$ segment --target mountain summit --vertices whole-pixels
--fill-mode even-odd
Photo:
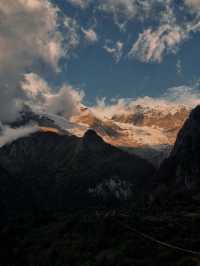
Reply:
[[[98,134],[97,134],[95,130],[91,129],[87,130],[83,137],[83,140],[86,142],[94,142],[98,143],[101,142],[102,144],[103,140]]]
[[[104,115],[104,110],[100,111],[93,108],[82,108],[79,114],[72,119],[75,124],[83,126],[78,130],[72,128],[72,133],[82,136],[87,128],[90,128],[96,131],[106,141],[116,146],[127,147],[159,146],[164,144],[173,145],[175,141],[178,132],[189,114],[190,110],[182,105],[178,105],[170,107],[138,105],[135,105],[129,110],[120,110],[114,114]]]

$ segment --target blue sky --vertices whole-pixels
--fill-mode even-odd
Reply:
[[[0,122],[16,120],[25,104],[36,111],[49,112],[56,114],[61,114],[68,118],[80,111],[81,104],[90,105],[95,105],[97,99],[106,98],[107,102],[113,102],[113,99],[134,99],[148,96],[157,99],[163,98],[171,92],[172,96],[176,95],[180,101],[185,103],[190,95],[193,102],[197,103],[195,97],[200,98],[199,88],[200,80],[200,55],[199,51],[200,37],[200,0],[18,0],[12,1],[0,0],[0,13],[1,17],[0,30]],[[182,95],[186,96],[184,101]]]
[[[92,104],[97,98],[106,97],[109,99],[118,97],[121,98],[133,98],[147,95],[154,97],[158,97],[164,93],[168,88],[177,86],[186,85],[191,86],[197,82],[200,76],[199,64],[200,66],[199,45],[200,41],[199,24],[195,30],[186,30],[187,27],[193,27],[199,22],[200,10],[200,1],[143,1],[149,6],[148,15],[144,15],[144,11],[140,9],[136,15],[137,3],[141,1],[97,1],[72,0],[66,1],[54,0],[54,3],[58,5],[63,14],[75,20],[77,24],[77,34],[79,39],[79,43],[67,60],[62,59],[62,71],[57,78],[59,82],[64,81],[84,90],[86,95],[85,101]],[[142,58],[143,55],[139,55],[141,46],[134,56],[130,56],[130,50],[137,41],[143,32],[150,29],[155,32],[155,36],[149,35],[153,46],[153,39],[157,38],[158,30],[163,26],[168,26],[167,30],[162,33],[167,38],[172,40],[172,44],[165,44],[166,46],[158,56],[152,54],[149,59]],[[98,40],[86,40],[83,30],[88,31],[94,31]],[[115,51],[117,42],[123,43],[123,48],[119,59],[116,59],[117,51]],[[105,8],[103,11],[100,6],[102,2],[105,2]],[[165,22],[161,16],[166,16]],[[158,43],[162,41],[158,36]],[[173,31],[176,26],[178,31]],[[105,50],[106,45],[110,50]],[[166,39],[164,42],[171,42]],[[145,39],[142,44],[145,46]],[[158,49],[160,44],[156,44]],[[109,6],[113,8],[110,11]],[[163,14],[160,14],[161,9]]]

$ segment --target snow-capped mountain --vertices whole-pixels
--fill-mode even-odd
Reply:
[[[21,118],[9,126],[16,128],[32,123],[36,123],[39,127],[40,130],[48,131],[56,130],[61,133],[66,134],[72,134],[78,136],[83,136],[88,129],[93,129],[107,142],[116,146],[132,148],[141,147],[149,147],[161,149],[167,145],[173,145],[176,139],[178,131],[180,130],[190,111],[188,107],[181,105],[170,105],[164,107],[160,105],[149,106],[140,104],[136,104],[136,105],[120,111],[107,113],[104,110],[100,111],[93,107],[91,108],[82,106],[78,115],[72,117],[70,121],[60,116],[46,113],[36,114],[31,110],[26,108],[21,114]]]
[[[88,129],[93,129],[107,142],[113,145],[124,149],[132,153],[134,153],[154,163],[154,165],[159,165],[162,160],[167,157],[176,139],[179,130],[188,116],[190,109],[182,105],[167,105],[163,107],[163,105],[156,105],[150,106],[141,104],[137,104],[124,110],[124,109],[117,112],[113,112],[107,113],[103,110],[99,111],[96,107],[89,108],[82,106],[78,115],[72,117],[70,121],[60,116],[46,113],[36,114],[29,109],[25,109],[21,114],[21,118],[10,126],[15,129],[21,127],[31,124],[37,125],[37,130],[55,132],[60,134],[75,135],[79,137],[82,137]]]
[[[111,117],[99,116],[94,110],[87,108],[82,108],[80,114],[72,119],[72,121],[82,127],[72,129],[71,132],[77,135],[83,135],[85,128],[91,128],[98,132],[106,141],[117,146],[128,147],[139,147],[150,146],[156,148],[157,145],[160,149],[162,145],[173,145],[175,141],[178,132],[182,126],[190,111],[189,109],[183,106],[177,106],[172,109],[170,108],[164,111],[156,107],[155,108],[145,107],[137,104],[133,110],[113,115]]]
[[[168,106],[158,105],[150,106],[140,105],[136,105],[127,110],[116,113],[111,112],[109,115],[106,113],[98,111],[94,108],[88,108],[84,107],[80,109],[80,114],[72,118],[72,123],[78,125],[72,128],[68,128],[69,133],[79,136],[83,136],[84,132],[89,128],[93,129],[107,142],[115,146],[120,147],[130,152],[138,155],[152,162],[156,167],[168,156],[175,141],[178,133],[184,122],[190,113],[190,109],[188,107],[181,105],[173,104]]]

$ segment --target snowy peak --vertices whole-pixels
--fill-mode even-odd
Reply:
[[[103,119],[97,116],[91,109],[87,108],[82,108],[79,115],[76,116],[72,118],[72,122],[73,122],[83,127],[82,128],[82,129],[86,128],[86,131],[89,127],[90,128],[94,130],[106,140],[110,137],[113,138],[117,137],[119,133],[120,129],[120,128],[114,121],[105,118]],[[81,132],[80,131],[80,135],[82,135],[85,133]]]
[[[73,118],[73,122],[82,127],[80,131],[72,130],[72,133],[82,136],[87,129],[90,128],[94,130],[106,141],[116,146],[134,147],[168,145],[173,145],[175,141],[178,132],[188,116],[190,110],[183,106],[172,106],[165,108],[157,106],[150,107],[148,106],[136,105],[131,110],[127,110],[123,112],[119,112],[109,117],[98,113],[93,107],[92,109],[86,108],[81,109],[80,114]]]
[[[94,146],[98,146],[98,142],[100,142],[100,137],[106,142],[115,146],[129,149],[141,148],[146,150],[146,148],[164,152],[168,156],[169,148],[166,153],[166,147],[171,147],[174,143],[178,133],[189,113],[189,109],[180,105],[161,106],[150,106],[139,104],[136,105],[119,111],[106,112],[104,109],[98,110],[93,107],[89,108],[82,106],[78,115],[74,116],[69,120],[66,119],[57,115],[40,113],[42,114],[35,114],[29,109],[24,111],[21,115],[21,119],[12,124],[11,127],[18,128],[31,123],[37,126],[37,131],[48,132],[54,132],[63,135],[75,135],[79,137],[83,137],[83,143],[89,143]]]
[[[141,106],[137,106],[136,110],[133,112],[126,113],[118,115],[113,116],[112,118],[113,120],[118,122],[132,124],[136,126],[150,126],[157,127],[165,129],[180,127],[183,122],[188,115],[189,110],[188,110],[184,107],[179,106],[181,107],[179,109],[173,110],[165,110],[165,112],[162,112],[162,111],[158,109],[142,108]]]

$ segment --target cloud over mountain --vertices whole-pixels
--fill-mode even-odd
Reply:
[[[1,52],[0,57],[0,120],[2,121],[15,119],[20,108],[21,102],[20,102],[23,97],[23,92],[20,90],[19,83],[23,77],[23,74],[29,69],[33,67],[37,60],[41,60],[52,66],[55,70],[58,66],[58,62],[63,52],[61,41],[62,39],[60,34],[57,30],[57,9],[46,0],[42,1],[38,0],[31,0],[27,1],[23,0],[10,1],[2,0],[0,3],[0,14],[1,18],[0,29],[1,33],[0,40],[0,48]]]
[[[65,16],[63,20],[59,16],[60,9],[47,0],[18,0],[12,1],[2,0],[0,3],[0,15],[1,19],[0,28],[1,33],[0,40],[0,48],[1,52],[0,57],[0,121],[5,122],[9,122],[15,120],[18,116],[21,109],[25,102],[33,104],[34,103],[37,107],[40,103],[45,104],[45,108],[49,109],[53,112],[61,112],[68,108],[68,110],[74,106],[71,101],[78,95],[71,87],[63,86],[60,91],[51,95],[47,83],[38,77],[42,69],[41,65],[45,66],[55,72],[59,71],[59,61],[64,56],[68,56],[72,49],[76,47],[79,41],[76,33],[77,25],[75,20],[69,17]],[[63,31],[61,32],[59,27],[62,22]],[[34,74],[26,74],[37,71],[38,75]],[[30,86],[32,91],[30,93]]]
[[[139,97],[135,99],[130,99],[120,98],[115,100],[114,102],[106,103],[106,99],[97,100],[97,105],[91,108],[97,117],[104,118],[111,118],[116,114],[120,115],[121,114],[133,112],[140,106],[145,110],[154,109],[163,113],[169,113],[174,112],[182,106],[190,110],[192,108],[199,104],[200,104],[200,95],[199,91],[193,88],[185,86],[176,87],[170,88],[160,97],[154,98],[147,96],[143,97]]]
[[[27,125],[27,126],[16,128],[12,128],[8,126],[4,126],[2,127],[2,131],[0,133],[0,147],[17,139],[31,134],[37,131],[38,131],[38,127],[35,125]]]
[[[36,112],[43,112],[47,113],[56,114],[69,118],[73,115],[77,114],[80,110],[80,106],[84,96],[83,92],[75,90],[71,86],[67,85],[63,85],[57,92],[50,87],[45,80],[44,80],[39,76],[33,73],[25,74],[25,79],[22,84],[22,89],[26,95],[26,99],[24,102],[29,106]]]

